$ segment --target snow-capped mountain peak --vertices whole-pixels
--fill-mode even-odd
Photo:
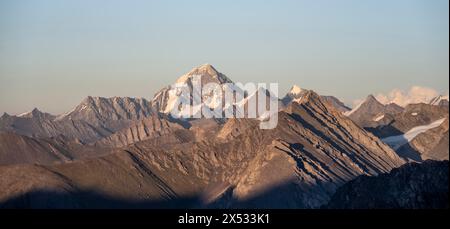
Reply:
[[[195,76],[201,76],[201,87],[209,83],[215,83],[221,85],[223,89],[227,83],[233,83],[228,77],[223,74],[219,72],[210,64],[204,64],[194,68],[187,73],[177,79],[173,85],[168,86],[157,92],[152,101],[152,106],[157,110],[163,113],[168,113],[176,108],[174,107],[177,102],[183,99],[191,99],[187,98],[180,97],[182,85],[185,84],[187,85],[189,91],[195,94],[198,93],[202,93],[197,88],[193,88],[194,83],[193,82]],[[217,99],[214,99],[219,96],[211,95],[201,99],[204,100],[211,97],[212,101],[210,108],[218,107]],[[193,108],[196,110],[198,108]]]
[[[286,105],[292,102],[300,102],[301,98],[310,90],[303,89],[296,85],[293,85],[288,93],[283,97],[282,102],[285,106]]]
[[[174,83],[189,83],[189,81],[191,81],[194,76],[201,76],[203,82],[211,82],[211,81],[222,84],[232,82],[229,78],[219,72],[210,64],[204,64],[194,68],[190,71],[177,79]]]
[[[296,95],[301,93],[305,90],[296,85],[293,85],[290,90],[289,92],[290,94],[294,94]]]

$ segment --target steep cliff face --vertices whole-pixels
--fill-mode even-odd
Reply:
[[[412,209],[435,208],[449,208],[448,191],[448,187],[449,161],[426,161],[420,164],[416,163],[409,163],[388,173],[373,177],[362,176],[340,187],[325,207],[330,208],[370,209],[377,208],[401,208]]]

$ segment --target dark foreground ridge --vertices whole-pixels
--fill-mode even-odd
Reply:
[[[422,163],[409,163],[388,173],[373,177],[361,176],[351,181],[338,189],[329,202],[323,209],[449,209],[448,194],[448,161],[434,161],[428,160]],[[201,196],[177,197],[164,200],[136,200],[113,197],[93,191],[82,191],[74,193],[61,193],[41,190],[27,193],[0,203],[0,208],[12,209],[16,208],[37,209],[163,209],[200,209],[204,208],[211,209],[223,208],[238,209],[244,208],[249,209],[262,208],[286,208],[285,204],[275,204],[279,199],[273,198],[278,196],[274,194],[289,188],[293,184],[286,183],[246,201],[235,200],[227,191],[218,201],[206,205],[202,203]]]
[[[448,190],[449,161],[434,161],[428,160],[420,164],[418,163],[410,163],[393,170],[389,173],[380,175],[375,177],[361,176],[339,188],[332,197],[326,208],[339,209],[389,209],[393,208],[408,209],[433,209],[442,208],[449,209]]]

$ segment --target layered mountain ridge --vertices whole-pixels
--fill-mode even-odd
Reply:
[[[286,206],[305,208],[317,207],[325,203],[337,187],[361,174],[373,175],[389,171],[404,163],[395,153],[378,139],[357,126],[313,92],[308,92],[299,103],[293,103],[284,111],[279,112],[280,122],[276,129],[270,130],[263,130],[251,127],[257,125],[258,120],[248,120],[248,128],[244,128],[233,137],[224,140],[224,128],[236,129],[244,119],[237,122],[232,118],[217,131],[216,137],[196,139],[195,134],[187,129],[182,134],[182,140],[166,142],[155,139],[144,140],[128,146],[122,151],[86,161],[76,161],[69,166],[59,165],[43,166],[48,170],[56,172],[72,182],[63,185],[78,187],[74,190],[87,186],[100,190],[110,195],[116,194],[122,196],[129,192],[121,191],[112,188],[118,180],[102,172],[103,168],[112,172],[124,166],[132,166],[143,173],[143,179],[147,176],[152,177],[150,183],[145,183],[133,175],[121,175],[124,182],[132,178],[152,191],[146,192],[147,198],[154,199],[191,195],[209,196],[208,187],[213,184],[220,184],[232,190],[232,200],[227,202],[226,207],[253,206],[275,207]],[[280,185],[284,187],[275,196],[264,193]],[[88,169],[90,175],[79,177],[78,167]],[[217,200],[211,202],[216,206],[223,207],[220,192]],[[115,158],[113,164],[102,162],[111,157]],[[48,179],[44,173],[40,173],[36,179]],[[19,182],[13,178],[4,178],[8,182]],[[76,200],[81,206],[88,204],[81,200]],[[91,181],[97,179],[101,187]],[[304,193],[297,196],[292,193]],[[92,163],[98,168],[91,168]],[[160,188],[155,190],[153,184]]]
[[[108,136],[117,131],[127,126],[133,121],[142,119],[149,116],[154,113],[151,108],[150,104],[147,100],[138,98],[118,97],[108,98],[88,96],[78,105],[72,111],[62,115],[56,116],[41,112],[35,108],[32,112],[17,116],[3,115],[0,119],[0,131],[6,131],[28,136],[32,137],[47,138],[62,135],[72,139],[77,139],[86,143],[90,143]]]
[[[259,129],[262,119],[257,118],[191,119],[181,119],[171,116],[169,111],[174,109],[180,92],[176,85],[186,83],[192,92],[195,76],[202,76],[201,86],[213,81],[222,87],[232,81],[207,63],[194,69],[177,79],[175,84],[161,89],[150,102],[144,99],[115,97],[111,98],[87,97],[69,113],[58,116],[42,113],[37,110],[18,116],[3,115],[0,119],[0,186],[4,191],[0,193],[0,207],[13,208],[220,208],[316,208],[326,205],[337,189],[361,175],[374,176],[387,173],[409,161],[408,157],[383,142],[381,138],[392,136],[387,126],[398,129],[398,134],[404,134],[417,124],[428,124],[442,117],[445,107],[429,105],[418,108],[416,104],[405,108],[378,103],[375,98],[370,97],[356,109],[351,110],[335,97],[319,95],[313,91],[294,86],[286,96],[280,100],[264,93],[269,101],[275,99],[283,105],[277,109],[278,123],[274,129]],[[410,144],[416,150],[423,149],[422,158],[442,159],[447,154],[443,149],[448,142],[448,109],[447,118],[437,129],[419,134]],[[235,106],[247,107],[248,100],[256,95],[245,95],[244,101],[235,101]],[[370,125],[366,125],[365,113],[370,113]],[[200,99],[215,99],[214,93]],[[411,116],[417,119],[413,124],[406,118]],[[436,138],[446,133],[447,140]],[[385,116],[376,121],[372,120],[381,114]],[[209,103],[207,108],[212,109],[215,103]]]

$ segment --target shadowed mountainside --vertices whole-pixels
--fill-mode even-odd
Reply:
[[[336,208],[341,209],[345,208],[356,209],[398,208],[411,209],[436,208],[449,208],[448,187],[449,161],[432,161],[428,160],[420,164],[416,163],[409,163],[402,166],[400,168],[394,169],[389,173],[373,177],[363,176],[357,178],[340,187],[332,197],[326,208]]]

